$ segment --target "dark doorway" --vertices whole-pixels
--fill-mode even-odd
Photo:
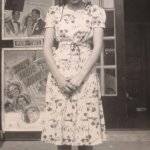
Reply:
[[[125,12],[125,42],[126,48],[125,46],[126,52],[126,95],[128,103],[128,120],[127,127],[130,128],[150,128],[150,11],[149,0],[124,0]]]

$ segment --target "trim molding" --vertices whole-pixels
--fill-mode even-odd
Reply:
[[[127,142],[142,141],[150,141],[150,130],[146,130],[138,131],[131,130],[129,131],[107,131],[108,139],[108,141],[116,141],[114,142],[120,141],[120,142],[122,141]]]

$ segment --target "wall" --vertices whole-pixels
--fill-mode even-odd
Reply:
[[[123,0],[115,0],[116,6],[116,28],[120,30],[116,30],[117,40],[116,46],[117,50],[117,64],[118,70],[117,68],[118,80],[118,93],[117,97],[104,97],[103,99],[104,105],[104,109],[106,116],[107,129],[108,128],[124,128],[126,125],[126,119],[127,115],[126,108],[126,99],[123,97],[125,96],[124,89],[124,84],[123,86],[124,78],[124,37],[124,30],[123,25],[124,27],[123,16]],[[13,47],[13,42],[11,41],[2,41],[1,39],[1,48],[4,47]],[[24,137],[28,138],[28,139],[39,136],[39,133],[35,133],[27,134],[29,133],[24,133]],[[9,138],[12,139],[16,137],[16,133],[14,134],[9,135]],[[17,133],[17,138],[20,139],[22,138],[22,133]],[[1,1],[0,3],[1,5]],[[6,136],[7,138],[7,135]]]

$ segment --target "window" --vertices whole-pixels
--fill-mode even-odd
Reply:
[[[117,73],[116,54],[116,43],[115,24],[115,5],[114,0],[91,0],[92,4],[95,4],[100,6],[105,9],[106,14],[107,18],[106,23],[106,27],[104,31],[104,45],[103,50],[101,54],[100,58],[98,62],[97,69],[100,79],[101,88],[102,94],[102,96],[117,96]]]
[[[102,96],[116,96],[117,94],[117,75],[116,55],[116,44],[115,25],[115,11],[114,0],[95,0],[91,2],[104,8],[106,13],[107,18],[106,23],[106,27],[104,31],[104,43],[103,50],[101,54],[100,59],[97,66],[97,70],[100,76],[100,82],[101,86]]]

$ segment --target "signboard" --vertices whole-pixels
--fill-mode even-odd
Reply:
[[[30,47],[34,47],[32,48],[37,47],[43,47],[44,41],[44,39],[25,39],[27,40],[23,39],[19,39],[17,40],[13,40],[13,44],[15,48],[20,48],[27,47],[25,48]]]

